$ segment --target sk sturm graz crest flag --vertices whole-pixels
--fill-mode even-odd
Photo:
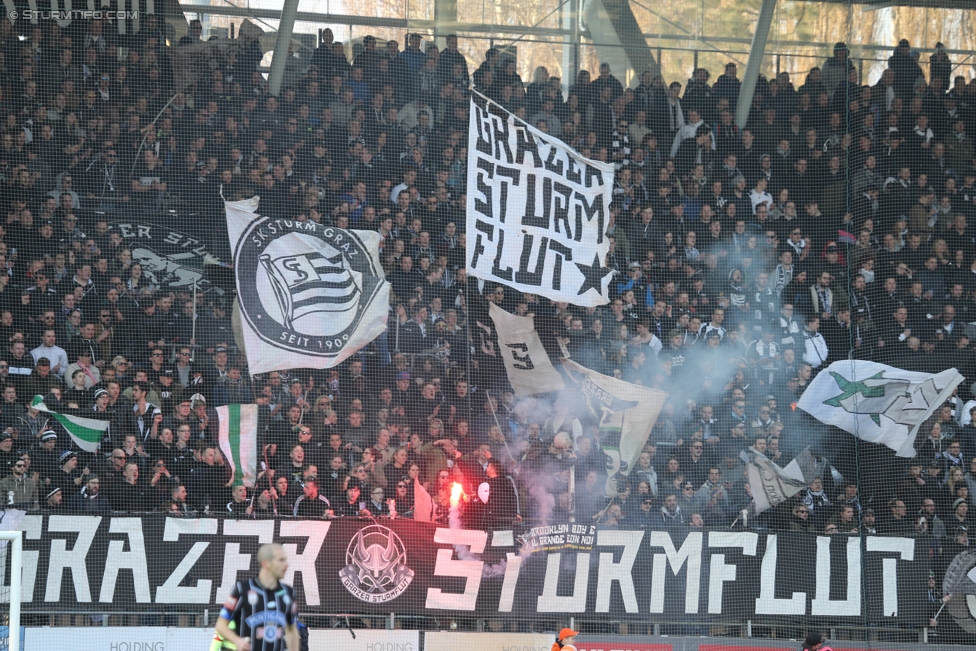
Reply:
[[[954,368],[935,374],[906,371],[882,364],[861,360],[842,360],[834,363],[818,374],[797,403],[799,407],[822,422],[842,429],[863,440],[884,445],[896,451],[898,457],[915,457],[914,443],[919,427],[928,417],[951,396],[954,390],[963,381],[963,376]]]
[[[289,368],[327,368],[337,365],[385,331],[389,297],[389,285],[385,280],[378,253],[379,234],[371,231],[342,230],[315,223],[259,216],[249,212],[246,206],[227,203],[226,210],[234,262],[241,317],[241,328],[250,372],[254,374]]]
[[[976,634],[976,549],[970,549],[959,552],[949,565],[944,577],[943,588],[943,594],[952,596],[947,605],[948,612],[962,629],[969,633]]]
[[[606,488],[608,497],[617,495],[618,476],[627,477],[636,463],[668,395],[664,392],[622,381],[586,368],[570,360],[563,360],[564,366],[578,384],[591,413],[597,419],[603,450],[606,456],[608,477]]]

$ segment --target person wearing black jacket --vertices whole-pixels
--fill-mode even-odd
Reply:
[[[163,508],[169,513],[187,517],[197,512],[187,501],[188,494],[185,486],[181,484],[177,484],[170,489],[169,493],[171,500],[163,504]]]
[[[384,499],[384,490],[380,487],[373,487],[371,491],[370,500],[365,503],[365,510],[374,517],[390,517],[390,509],[389,505]]]
[[[330,500],[337,501],[341,500],[344,496],[346,479],[348,475],[348,468],[346,462],[346,455],[341,451],[333,451],[330,445],[329,451],[331,455],[328,464],[327,471],[324,464],[318,467],[324,471],[322,490]]]
[[[488,443],[483,443],[478,445],[472,453],[461,458],[458,464],[459,468],[464,479],[464,485],[469,492],[475,491],[481,482],[487,478],[487,470],[489,462],[492,458],[491,447]]]
[[[491,459],[487,462],[486,476],[476,487],[477,499],[472,502],[466,514],[469,518],[470,526],[480,529],[510,528],[514,522],[521,521],[521,516],[517,490],[511,477],[503,475],[501,468],[497,460]]]
[[[110,502],[112,502],[116,491],[123,479],[124,469],[126,462],[126,453],[120,448],[109,449],[112,451],[107,458],[103,458],[101,463],[97,469],[97,473],[100,477],[102,482],[101,487],[102,492],[107,496]]]
[[[31,450],[32,462],[31,466],[33,471],[38,473],[40,483],[42,487],[50,485],[51,479],[59,469],[60,464],[59,460],[60,452],[57,448],[58,438],[57,433],[52,430],[45,430],[40,436],[38,445]]]
[[[417,303],[414,307],[413,319],[404,324],[400,339],[400,350],[406,353],[416,354],[429,347],[427,341],[427,337],[429,328],[427,308],[421,303]]]
[[[907,515],[907,509],[904,500],[895,498],[888,503],[890,514],[880,531],[886,535],[897,536],[913,537],[915,533],[914,520]]]
[[[130,293],[124,282],[120,282],[111,288],[105,297],[106,303],[102,310],[114,314],[114,320],[103,322],[102,325],[111,324],[111,349],[113,353],[123,354],[136,353],[139,339],[139,323],[142,316],[139,303],[134,295]]]
[[[117,484],[116,489],[113,493],[111,502],[113,511],[124,511],[136,513],[150,511],[151,503],[147,486],[139,480],[140,474],[139,466],[136,462],[130,461],[125,464],[121,482]]]
[[[847,359],[850,352],[856,345],[856,341],[852,341],[852,332],[856,335],[856,331],[852,330],[850,320],[851,314],[849,309],[845,306],[838,309],[834,317],[823,323],[822,333],[827,344],[828,354],[828,362],[833,362],[842,359]]]
[[[316,480],[309,479],[304,482],[303,490],[303,494],[296,499],[292,513],[295,517],[310,518],[317,518],[330,517],[335,514],[329,501],[324,495],[320,495],[318,491],[318,484]]]
[[[256,509],[259,514],[268,515],[272,514],[277,515],[293,515],[294,505],[292,501],[293,491],[289,494],[289,482],[287,478],[283,477],[276,477],[274,481],[274,486],[262,491],[255,497]]]
[[[190,499],[193,505],[197,510],[206,511],[217,503],[222,494],[223,486],[227,483],[224,474],[224,467],[216,465],[217,451],[211,447],[205,447],[199,454],[199,458],[192,468],[188,477],[185,482],[188,486]]]
[[[711,130],[707,125],[703,124],[697,128],[694,138],[687,138],[680,144],[675,157],[677,171],[683,177],[689,174],[695,166],[699,164],[703,165],[707,174],[711,170],[713,156],[712,151],[712,141]]]
[[[91,406],[93,397],[92,391],[85,387],[85,372],[80,369],[73,371],[71,379],[71,384],[64,392],[65,402],[77,405],[81,409],[87,409]]]
[[[912,57],[910,42],[906,39],[901,39],[892,55],[888,60],[888,67],[894,71],[894,85],[896,94],[907,103],[912,98],[915,85],[918,79],[925,76],[916,60]]]
[[[79,464],[77,454],[72,451],[65,451],[60,456],[60,468],[51,479],[51,487],[61,487],[65,500],[69,500],[79,491],[90,474],[90,469],[86,467],[82,470],[77,469]]]
[[[68,510],[85,513],[96,514],[108,514],[112,510],[108,498],[103,495],[100,491],[100,479],[94,475],[90,475],[84,488],[77,494],[72,497],[67,503]]]
[[[129,200],[127,189],[127,179],[121,165],[117,161],[115,147],[106,150],[87,170],[88,177],[87,181],[88,191],[86,196],[93,208],[106,212],[113,212]]]
[[[303,475],[305,455],[305,451],[301,444],[296,444],[291,447],[289,452],[287,461],[275,469],[275,477],[285,477],[292,482],[301,482]]]
[[[335,510],[335,515],[340,516],[360,516],[362,511],[360,498],[361,492],[359,484],[351,481],[346,491],[345,499]]]
[[[172,470],[176,471],[175,467],[179,462],[183,460],[183,455],[177,448],[174,439],[174,431],[167,427],[162,429],[157,439],[151,439],[146,442],[146,447],[150,457],[154,459],[161,459],[165,461],[168,466],[173,466]]]
[[[59,487],[48,490],[48,488],[44,488],[45,498],[45,502],[42,507],[44,511],[61,511],[62,509],[63,493]]]
[[[254,507],[253,500],[248,498],[247,491],[247,487],[243,485],[235,485],[231,491],[232,498],[226,505],[226,511],[230,514],[237,517],[253,517],[253,511]]]

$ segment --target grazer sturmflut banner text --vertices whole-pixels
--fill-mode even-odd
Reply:
[[[200,610],[221,603],[236,580],[259,569],[255,554],[262,543],[277,541],[284,544],[291,561],[287,581],[293,584],[303,612],[434,614],[448,610],[486,616],[509,613],[524,617],[605,613],[617,619],[641,619],[656,614],[697,619],[739,617],[841,620],[910,623],[926,616],[919,601],[926,592],[927,560],[913,538],[821,536],[798,533],[765,534],[727,531],[596,530],[591,551],[521,553],[519,532],[448,529],[409,520],[283,520],[183,519],[160,516],[106,516],[26,515],[21,523],[24,539],[23,604],[25,612],[64,609],[104,612],[140,610]]]

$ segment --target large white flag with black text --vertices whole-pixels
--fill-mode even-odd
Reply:
[[[533,318],[513,315],[494,304],[489,303],[489,313],[496,330],[499,347],[506,369],[509,381],[516,395],[521,396],[559,391],[565,388],[563,377],[553,366],[534,327]]]
[[[822,422],[842,429],[862,440],[884,445],[896,451],[899,457],[914,457],[916,453],[914,445],[919,428],[950,396],[964,378],[954,367],[936,374],[912,372],[865,360],[843,360],[835,362],[818,374],[797,403],[799,407]]]
[[[378,247],[381,235],[374,231],[343,230],[308,221],[267,217],[254,214],[252,206],[238,202],[225,204],[230,243],[233,253],[243,339],[250,373],[255,374],[291,368],[327,368],[337,365],[385,331],[390,289],[380,262]]]
[[[480,95],[470,104],[467,181],[467,273],[557,301],[583,306],[606,305],[613,271],[603,265],[610,246],[605,233],[614,178],[612,165],[586,159],[558,139],[537,130]]]

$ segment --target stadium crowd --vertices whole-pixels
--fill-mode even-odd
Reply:
[[[975,84],[958,75],[940,44],[923,68],[907,40],[900,42],[878,83],[865,86],[843,43],[796,88],[788,72],[760,82],[744,129],[733,124],[740,83],[733,62],[716,78],[698,68],[685,85],[645,71],[637,87],[625,89],[605,63],[594,77],[582,70],[564,97],[560,80],[540,67],[525,85],[513,60],[490,48],[472,73],[454,35],[442,50],[410,33],[405,46],[367,36],[352,60],[327,28],[313,57],[276,98],[268,94],[256,43],[246,44],[206,78],[174,93],[170,48],[151,14],[137,33],[122,37],[98,21],[62,30],[53,21],[22,34],[0,21],[4,124],[0,137],[0,342],[0,463],[10,467],[0,486],[10,505],[90,513],[155,510],[175,514],[411,517],[419,493],[430,493],[436,519],[446,519],[451,483],[463,483],[471,526],[509,526],[576,517],[606,527],[742,527],[835,534],[870,533],[927,536],[936,570],[966,544],[976,486],[976,384],[976,237]],[[115,222],[136,219],[178,229],[181,212],[213,224],[216,238],[225,233],[222,201],[256,196],[261,214],[379,232],[392,294],[388,331],[337,369],[277,371],[252,379],[232,334],[230,295],[211,288],[194,296],[188,283],[170,283],[150,256],[130,249]],[[617,170],[608,224],[612,302],[604,308],[583,309],[467,279],[464,265],[467,114],[471,87],[588,157],[612,163]],[[957,366],[969,382],[922,428],[915,459],[862,463],[855,448],[836,448],[794,404],[821,368],[851,356],[922,372]],[[516,398],[508,384],[487,313],[490,301],[515,314],[531,315],[548,353],[672,395],[628,479],[608,500],[605,461],[593,416],[581,411],[578,396]],[[820,476],[794,499],[743,524],[739,515],[751,500],[738,452],[751,447],[783,467],[811,442]],[[261,406],[261,468],[256,489],[228,487],[227,465],[216,445],[216,406],[253,402]],[[31,406],[35,395],[53,411],[111,420],[110,431],[96,454],[79,449],[52,416]],[[585,434],[574,443],[564,435],[580,417]],[[179,46],[200,39],[197,21]],[[490,485],[488,502],[477,497],[482,482]]]

